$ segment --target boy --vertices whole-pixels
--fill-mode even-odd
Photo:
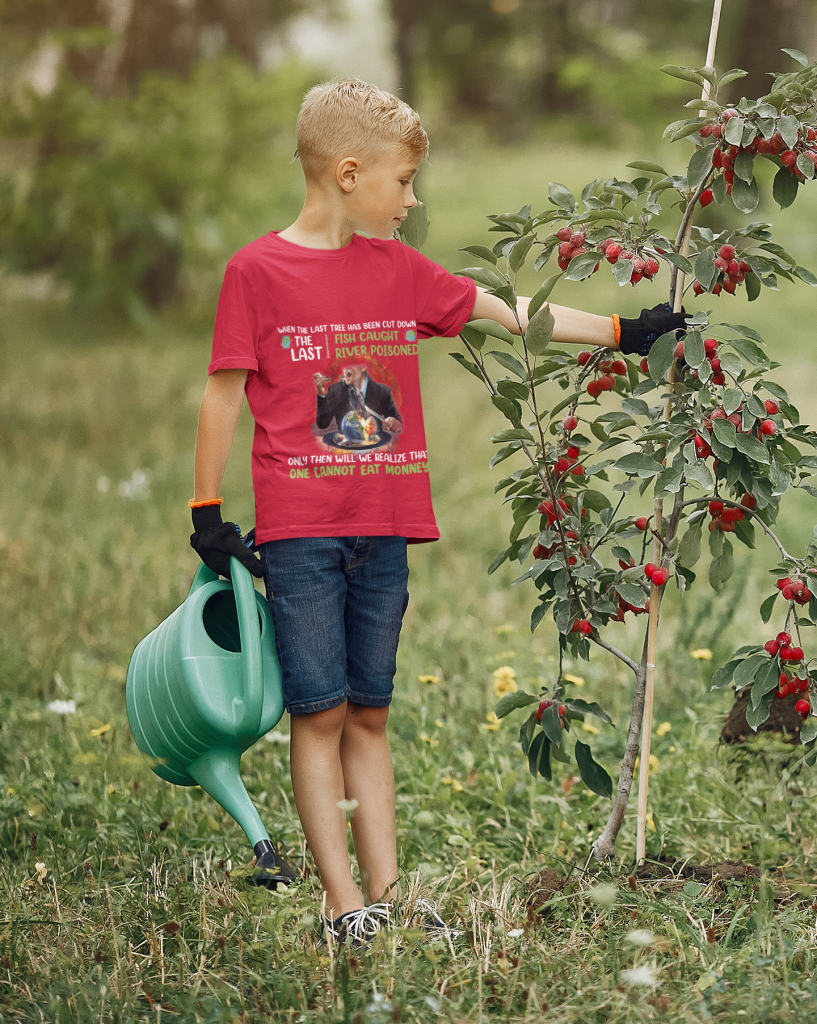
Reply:
[[[338,939],[366,940],[390,919],[397,880],[393,770],[386,730],[399,631],[408,600],[406,544],[439,538],[430,500],[418,379],[417,337],[454,337],[469,319],[490,317],[517,334],[519,329],[505,304],[464,277],[455,277],[392,236],[416,201],[411,184],[429,145],[417,114],[401,100],[355,79],[316,87],[307,94],[297,120],[297,148],[306,181],[306,204],[295,223],[245,246],[228,264],[217,311],[210,373],[201,408],[196,447],[192,546],[212,569],[226,576],[234,554],[265,584],[273,618],[287,710],[291,717],[291,777],[298,813],[325,892],[324,928]],[[258,560],[242,545],[235,524],[221,522],[219,489],[245,394],[256,422],[252,455]],[[552,305],[555,341],[617,347],[617,320]],[[647,351],[653,339],[684,321],[661,308],[621,324],[622,352]],[[350,822],[363,890],[352,879],[347,852],[346,820],[339,802],[358,801]],[[295,875],[268,850],[262,851],[270,878],[290,881]],[[432,912],[431,925],[445,927]],[[526,326],[524,299],[519,312]]]

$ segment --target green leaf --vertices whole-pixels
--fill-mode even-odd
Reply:
[[[584,714],[591,714],[598,718],[606,724],[613,725],[612,720],[608,714],[604,711],[598,703],[594,702],[588,702],[580,698],[573,697],[566,699],[564,701],[569,710]]]
[[[514,381],[506,380],[501,380],[496,384],[498,392],[505,398],[517,400],[521,402],[527,401],[530,396],[530,390],[526,384]]]
[[[630,282],[633,273],[632,266],[632,261],[619,259],[612,267],[613,275],[619,285],[622,286]]]
[[[561,272],[546,279],[531,300],[528,307],[528,314],[529,320],[535,314],[549,297],[556,284],[563,275]]]
[[[522,408],[517,401],[501,395],[491,395],[491,403],[508,418],[513,423],[518,426],[521,420]]]
[[[817,736],[817,719],[811,717],[802,725],[799,734],[801,743],[805,745],[811,743]]]
[[[740,69],[733,69],[723,74],[718,80],[718,89],[736,80],[746,76],[747,72]]]
[[[617,593],[629,604],[639,608],[644,608],[646,603],[646,595],[644,589],[636,584],[623,582],[616,584],[615,588]]]
[[[786,115],[779,118],[777,127],[787,147],[792,148],[796,145],[800,128],[800,123],[798,118],[793,115]]]
[[[522,267],[533,244],[534,238],[534,234],[526,234],[513,245],[509,255],[509,265],[510,269],[513,273],[517,273]]]
[[[761,666],[769,662],[768,656],[764,654],[755,654],[740,662],[733,674],[736,689],[740,689],[748,685],[753,681]]]
[[[661,175],[668,176],[668,172],[660,165],[647,161],[634,161],[627,164],[627,167]]]
[[[736,434],[735,447],[749,458],[766,465],[770,464],[770,456],[768,451],[764,445],[752,436],[745,434]]]
[[[690,189],[697,188],[709,171],[712,165],[713,154],[716,147],[714,143],[712,143],[694,151],[688,165],[686,178]]]
[[[676,493],[680,490],[683,474],[683,468],[670,466],[665,468],[655,481],[654,496],[657,499],[662,499]]]
[[[611,778],[604,768],[594,760],[590,746],[577,739],[574,752],[581,777],[586,786],[593,792],[603,797],[611,797],[613,789]]]
[[[461,353],[456,352],[452,352],[448,354],[453,358],[469,372],[482,381],[483,379],[482,375],[477,365],[469,360]]]
[[[771,617],[774,605],[780,592],[777,590],[766,599],[763,602],[760,608],[760,614],[763,622],[768,623]]]
[[[774,179],[772,193],[775,201],[781,209],[785,209],[792,205],[796,198],[799,184],[795,175],[784,166],[778,170]]]
[[[550,781],[551,777],[550,756],[550,742],[542,732],[539,732],[532,741],[528,754],[529,768],[530,772],[535,778],[537,774],[542,775],[546,780]]]
[[[496,556],[490,564],[487,571],[488,575],[492,575],[508,558],[512,548],[508,548]]]
[[[678,253],[670,252],[661,253],[661,258],[669,262],[678,268],[686,275],[690,277],[694,276],[694,267],[690,260]]]
[[[751,695],[751,706],[755,708],[761,703],[762,699],[779,685],[780,665],[776,658],[767,659],[764,664],[759,667],[754,678]]]
[[[533,437],[527,429],[523,428],[505,429],[491,438],[493,443],[502,443],[513,440],[520,440],[527,441],[531,443],[535,443]]]
[[[702,519],[688,528],[679,546],[678,561],[684,566],[690,568],[696,564],[700,557],[701,551]]]
[[[631,453],[616,461],[613,468],[629,474],[636,474],[640,477],[646,479],[661,473],[663,469],[662,464],[658,462],[651,456],[645,453]]]
[[[741,212],[745,214],[751,213],[757,206],[759,202],[759,189],[754,176],[748,184],[736,175],[733,182],[733,186],[731,195],[734,206]]]
[[[648,369],[650,378],[658,382],[662,381],[674,360],[674,352],[677,345],[677,339],[674,332],[668,332],[657,339],[651,348],[648,357]]]
[[[770,691],[763,699],[758,707],[749,706],[746,710],[746,716],[747,724],[755,731],[768,719],[770,712],[770,705],[774,695]]]
[[[726,124],[723,135],[726,141],[732,145],[741,146],[743,130],[745,123],[744,118],[732,117]]]
[[[687,335],[684,341],[684,359],[693,368],[698,369],[706,359],[706,355],[703,343],[702,334],[698,331],[691,331]]]
[[[781,48],[782,51],[804,66],[808,66],[809,61],[807,56],[799,50],[790,48]]]
[[[456,276],[464,276],[472,279],[479,285],[490,290],[508,285],[506,280],[498,272],[493,266],[479,266],[463,268],[455,272]]]
[[[742,663],[738,660],[732,660],[716,672],[712,677],[710,689],[713,690],[724,688],[732,682],[734,670]]]
[[[527,706],[532,704],[539,703],[540,698],[522,691],[507,694],[502,697],[495,707],[494,712],[499,719],[506,717],[511,712],[519,708]]]
[[[753,171],[754,157],[752,153],[747,150],[742,150],[738,155],[734,164],[734,170],[735,176],[747,183],[751,182],[754,176]]]
[[[522,448],[520,442],[516,441],[506,447],[499,450],[489,461],[489,468],[492,468],[508,458]]]
[[[535,356],[541,355],[551,341],[555,324],[555,320],[549,305],[546,304],[536,312],[529,322],[525,334],[525,344],[529,352]]]
[[[491,356],[505,368],[523,380],[527,379],[527,373],[522,363],[509,353],[495,351],[491,351],[487,354]]]
[[[558,713],[558,705],[555,701],[542,713],[541,723],[542,729],[545,735],[550,742],[557,745],[562,742],[562,729],[561,718]]]
[[[576,200],[574,194],[563,184],[556,182],[550,182],[548,185],[548,194],[551,202],[556,206],[571,213],[576,209]]]
[[[797,265],[794,270],[795,275],[803,281],[813,287],[817,285],[817,278],[812,272],[805,268]]]
[[[712,426],[714,435],[720,443],[730,448],[736,448],[736,428],[732,423],[724,419],[717,419],[712,421]]]
[[[467,326],[473,329],[501,340],[513,346],[515,340],[513,335],[502,325],[491,319],[483,318],[468,321]]]
[[[611,507],[611,503],[608,497],[602,492],[588,488],[583,494],[582,501],[583,507],[588,509],[597,513],[602,511],[603,509]]]
[[[587,252],[571,259],[568,270],[565,275],[566,280],[575,281],[581,281],[591,276],[600,258],[598,253]]]
[[[704,80],[700,72],[696,69],[692,69],[671,64],[666,64],[660,68],[660,71],[672,77],[698,85],[702,85]]]
[[[710,291],[717,277],[718,273],[717,269],[714,265],[715,254],[713,247],[708,247],[701,252],[697,257],[695,261],[695,276],[701,285],[706,291]]]
[[[724,539],[723,542],[722,553],[718,556],[714,558],[710,564],[709,577],[710,584],[718,593],[721,589],[723,584],[730,579],[734,571],[734,558],[733,549],[731,543]],[[712,531],[715,533],[721,532],[719,531]]]
[[[419,200],[414,207],[409,209],[405,219],[401,224],[398,230],[402,240],[419,251],[427,237],[430,221],[428,210],[424,203]]]
[[[473,348],[478,351],[483,347],[486,339],[486,334],[473,328],[467,324],[460,329],[460,337],[465,341]]]
[[[527,755],[529,751],[534,734],[536,730],[537,723],[535,717],[535,713],[531,713],[520,728],[519,739],[523,754]]]
[[[465,252],[483,259],[494,265],[497,263],[497,257],[490,248],[480,245],[470,245],[459,250]]]

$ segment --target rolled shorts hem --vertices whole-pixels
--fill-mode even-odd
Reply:
[[[290,716],[312,714],[331,709],[349,701],[361,706],[374,707],[385,707],[391,704],[393,694],[383,695],[360,694],[347,689],[343,694],[313,702],[294,704],[286,703],[286,710]]]

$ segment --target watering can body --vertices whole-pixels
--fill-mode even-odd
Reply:
[[[266,601],[254,589],[251,574],[234,557],[231,562],[232,581],[222,579],[202,564],[198,569],[185,602],[136,646],[127,673],[126,700],[129,723],[138,748],[151,759],[154,772],[166,781],[183,786],[200,785],[238,821],[252,845],[270,838],[240,779],[239,768],[240,755],[278,722],[283,712],[281,673],[275,649],[274,628]]]

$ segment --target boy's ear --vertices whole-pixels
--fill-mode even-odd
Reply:
[[[356,158],[348,157],[341,160],[336,167],[336,180],[342,190],[348,193],[352,192],[356,186],[361,168],[360,163]]]

